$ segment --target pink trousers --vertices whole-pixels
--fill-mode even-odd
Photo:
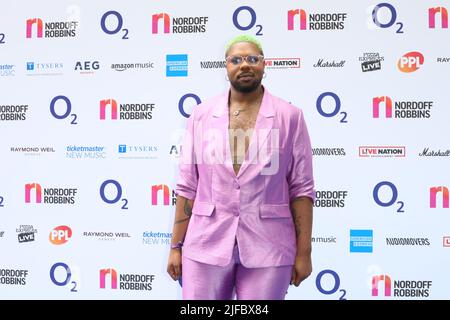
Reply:
[[[191,260],[183,256],[182,265],[182,292],[184,300],[231,300],[236,296],[236,300],[284,300],[291,278],[292,270],[292,266],[285,266],[261,268],[246,268],[240,262],[238,249],[236,245],[233,256],[229,265],[224,267],[206,264]]]

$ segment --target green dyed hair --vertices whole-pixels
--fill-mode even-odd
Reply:
[[[227,56],[229,51],[234,44],[241,42],[246,42],[254,44],[258,49],[263,56],[263,51],[262,46],[259,40],[257,40],[254,36],[248,35],[240,35],[235,37],[228,42],[226,46],[225,56]]]

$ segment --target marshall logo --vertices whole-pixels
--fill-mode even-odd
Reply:
[[[418,154],[420,155],[418,156],[435,157],[446,157],[450,156],[450,151],[449,149],[445,150],[440,150],[439,148],[436,152],[436,150],[431,150],[428,148],[424,148],[422,152]]]
[[[343,68],[346,61],[344,60],[337,62],[335,60],[329,61],[324,61],[324,59],[319,59],[317,63],[313,65],[313,67],[330,68]]]

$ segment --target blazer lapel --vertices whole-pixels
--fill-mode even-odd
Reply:
[[[220,142],[221,148],[218,148],[216,144],[216,150],[222,153],[220,155],[216,155],[216,159],[221,161],[220,164],[224,165],[226,169],[235,179],[236,176],[232,164],[228,130],[229,128],[229,114],[228,107],[229,89],[223,96],[219,98],[216,105],[213,110],[212,115],[212,127],[217,131],[217,135],[216,139],[220,139]]]
[[[248,168],[250,164],[255,164],[261,161],[257,161],[261,159],[261,155],[265,155],[268,151],[262,152],[262,148],[267,146],[265,143],[271,132],[273,125],[274,121],[275,109],[273,103],[272,97],[268,91],[265,87],[264,94],[258,114],[253,133],[250,142],[246,157],[245,157],[242,165],[237,176],[237,178],[241,177]]]

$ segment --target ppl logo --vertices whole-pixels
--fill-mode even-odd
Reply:
[[[437,197],[438,193],[442,193],[442,207],[445,208],[449,208],[449,190],[447,187],[443,186],[438,186],[440,187],[431,187],[430,190],[430,208],[436,208],[437,206]]]
[[[31,19],[27,19],[26,24],[26,38],[32,38],[32,26],[36,24],[37,39],[38,38],[42,38],[43,36],[43,23],[42,19],[38,18],[35,18]]]
[[[107,277],[109,274],[110,279],[110,283],[111,289],[117,289],[117,273],[115,269],[111,268],[106,268],[108,269],[101,269],[100,272],[100,287],[101,289],[105,289],[106,287],[106,283]]]
[[[384,282],[384,296],[391,296],[391,278],[387,275],[379,275],[377,276],[373,276],[372,279],[372,296],[378,296],[379,294],[379,282],[382,281]]]
[[[70,239],[72,235],[72,231],[70,227],[62,225],[62,226],[55,227],[50,233],[49,238],[50,242],[56,245],[60,245],[66,243]]]
[[[168,186],[164,184],[159,184],[161,185],[154,185],[151,187],[152,191],[151,190],[152,195],[151,197],[152,205],[158,205],[158,195],[160,191],[163,193],[163,205],[167,206],[168,205],[172,202],[172,205],[176,205],[176,195],[174,189],[172,192],[172,201],[170,199],[170,191]]]
[[[424,57],[421,53],[416,51],[412,51],[405,54],[399,59],[397,64],[398,68],[401,72],[408,73],[410,73],[416,71],[423,65],[424,61]]]
[[[106,118],[106,109],[109,105],[111,109],[111,119],[113,120],[117,120],[117,112],[118,114],[117,108],[117,104],[116,100],[112,99],[106,99],[100,101],[100,118],[101,120],[105,120]]]
[[[27,203],[31,203],[31,192],[34,188],[35,190],[35,202],[37,203],[41,203],[42,201],[42,188],[40,184],[36,183],[25,184],[25,202]]]
[[[444,7],[437,7],[435,8],[429,8],[428,10],[429,24],[429,28],[434,29],[436,26],[436,17],[437,13],[440,13],[441,19],[441,28],[446,29],[448,28],[448,12],[446,8]]]

